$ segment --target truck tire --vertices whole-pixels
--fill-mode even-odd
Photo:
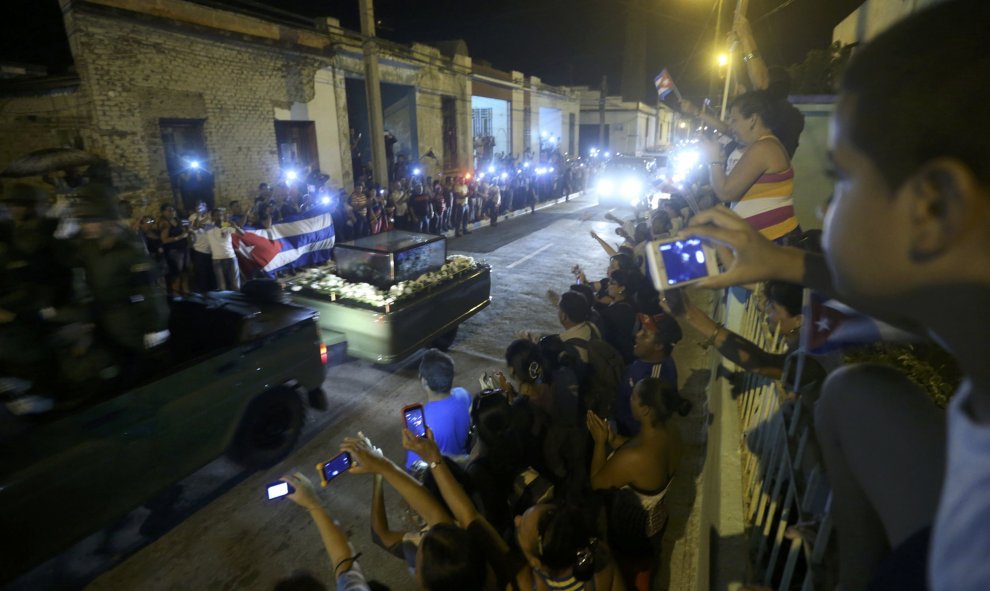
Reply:
[[[239,425],[230,449],[230,455],[232,459],[246,468],[259,469],[270,467],[286,457],[290,453],[299,437],[304,423],[304,409],[298,395],[290,389],[280,388],[263,393],[251,402]]]
[[[433,340],[430,346],[445,352],[449,350],[456,338],[458,328],[456,325],[454,328],[440,335]]]

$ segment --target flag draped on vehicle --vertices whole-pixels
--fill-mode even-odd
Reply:
[[[232,238],[241,268],[247,276],[255,276],[259,272],[272,276],[279,271],[323,263],[330,259],[335,239],[335,233],[331,214],[325,210],[291,215],[267,228],[244,227],[244,235],[234,234]]]

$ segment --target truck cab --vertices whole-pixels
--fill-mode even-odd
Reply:
[[[314,310],[279,301],[262,301],[234,292],[216,292],[174,300],[170,305],[170,338],[155,365],[129,387],[100,394],[77,406],[37,416],[19,434],[0,442],[0,527],[9,543],[0,571],[1,583],[119,518],[224,453],[249,469],[274,465],[292,450],[302,429],[306,404],[323,411],[326,407],[322,389],[326,356]]]

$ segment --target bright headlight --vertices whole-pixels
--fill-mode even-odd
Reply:
[[[609,179],[603,179],[598,183],[597,188],[598,192],[603,195],[609,195],[613,193],[615,189],[615,184]]]
[[[621,189],[623,194],[627,196],[633,195],[638,197],[643,188],[642,182],[636,179],[629,178],[623,181]]]

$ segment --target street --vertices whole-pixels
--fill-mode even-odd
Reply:
[[[318,482],[314,465],[335,455],[342,438],[362,431],[394,461],[402,463],[400,410],[406,404],[426,400],[417,377],[418,354],[400,364],[383,366],[353,359],[329,368],[324,386],[329,400],[328,412],[308,411],[306,428],[294,454],[270,470],[248,474],[225,458],[219,458],[182,482],[176,494],[133,512],[113,528],[94,534],[61,556],[42,565],[16,583],[14,589],[90,586],[94,590],[146,589],[267,589],[296,570],[305,569],[332,586],[331,569],[318,533],[306,511],[287,500],[266,501],[265,486],[285,473],[299,471]],[[457,368],[454,384],[478,392],[478,378],[483,372],[504,367],[503,352],[516,331],[559,332],[556,314],[546,297],[546,289],[565,290],[572,281],[571,268],[579,263],[592,278],[603,274],[609,258],[588,234],[592,229],[607,236],[615,225],[602,220],[605,211],[588,198],[579,198],[475,230],[468,236],[448,241],[448,252],[471,255],[492,265],[492,305],[463,325],[450,352]],[[376,548],[370,538],[369,511],[371,476],[343,475],[320,493],[330,513],[339,521],[362,556],[361,563],[367,575],[396,589],[410,589],[414,585],[403,562]],[[387,510],[393,527],[404,522],[404,512],[394,491],[386,487]],[[704,389],[705,376],[694,376],[685,368],[681,374]]]

